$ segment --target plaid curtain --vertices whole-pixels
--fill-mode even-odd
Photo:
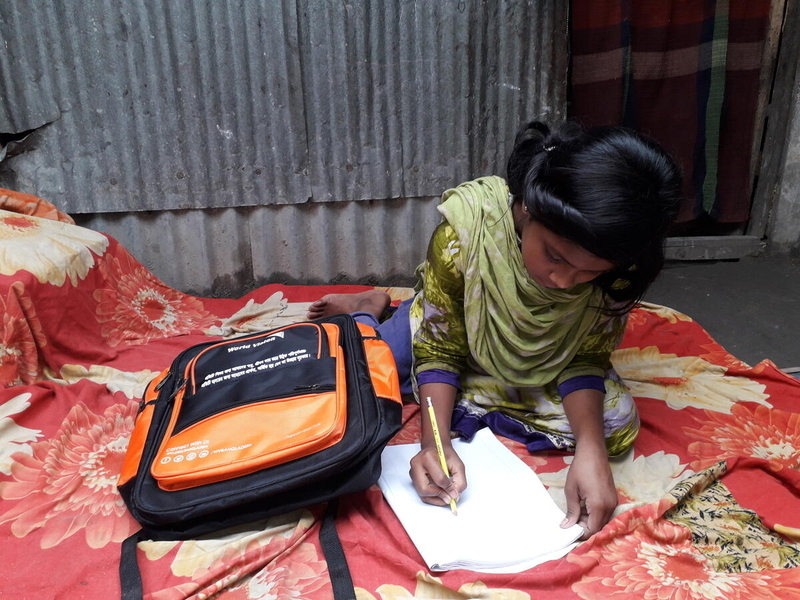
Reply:
[[[571,52],[570,115],[588,125],[621,124],[649,134],[669,149],[681,164],[685,179],[685,199],[677,221],[686,222],[703,217],[721,223],[740,223],[749,220],[751,190],[750,165],[763,47],[767,33],[770,0],[571,0]]]

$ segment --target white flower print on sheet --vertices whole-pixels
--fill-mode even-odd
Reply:
[[[738,402],[753,402],[769,407],[773,407],[766,399],[770,396],[765,393],[766,386],[746,377],[729,376],[725,367],[710,363],[697,356],[680,357],[674,354],[661,354],[656,346],[642,348],[633,347],[615,350],[611,359],[616,370],[635,397],[645,397],[665,401],[669,407],[678,410],[688,407],[703,409],[729,414],[733,405]]]
[[[66,223],[0,210],[0,274],[13,275],[21,270],[31,272],[40,283],[47,283],[61,287],[68,278],[72,286],[77,286],[95,264],[95,255],[102,256],[109,244],[108,238],[97,232]]]
[[[0,404],[0,472],[6,475],[10,475],[12,461],[10,457],[15,453],[22,452],[30,456],[32,452],[29,442],[33,442],[43,435],[40,430],[35,430],[18,425],[12,417],[25,411],[30,405],[31,393],[22,393]]]

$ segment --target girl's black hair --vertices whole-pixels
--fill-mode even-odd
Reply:
[[[674,160],[657,142],[635,131],[621,127],[601,127],[585,131],[576,123],[568,122],[553,130],[541,122],[533,121],[519,129],[507,166],[507,182],[514,201],[523,203],[531,217],[555,233],[577,244],[589,252],[616,265],[614,269],[592,281],[617,305],[613,313],[627,312],[641,299],[664,265],[663,241],[679,207],[682,186],[680,171]]]

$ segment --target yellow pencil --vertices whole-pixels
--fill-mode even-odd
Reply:
[[[428,395],[427,400],[427,405],[433,433],[439,459],[441,467],[448,478],[450,478],[449,470],[447,466],[441,439],[434,409],[431,398]],[[456,499],[450,498],[450,509],[453,515],[457,515]]]

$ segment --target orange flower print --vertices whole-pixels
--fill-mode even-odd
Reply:
[[[700,345],[700,347],[709,351],[698,356],[712,364],[718,365],[729,368],[742,369],[750,368],[747,364],[730,354],[722,347],[715,343]]]
[[[274,537],[265,545],[262,540],[252,538],[244,546],[239,539],[232,539],[226,547],[212,550],[213,561],[206,567],[198,568],[191,573],[192,581],[183,583],[151,593],[152,600],[178,600],[189,597],[211,597],[223,593],[226,600],[242,600],[276,598],[311,598],[313,593],[330,581],[327,575],[327,562],[319,557],[315,546],[307,542],[291,545],[292,540],[279,535]],[[318,597],[329,597],[330,593],[323,593]],[[203,559],[202,555],[197,553],[196,559]]]
[[[328,585],[330,580],[327,574],[327,562],[319,557],[315,545],[308,543],[301,543],[290,551],[281,555],[273,562],[267,565],[247,580],[227,591],[226,598],[233,600],[250,600],[268,598],[311,598],[313,593]],[[318,597],[328,597],[328,591]]]
[[[613,539],[610,543],[591,550],[582,555],[568,555],[568,560],[594,567],[580,580],[571,587],[583,599],[622,597],[649,600],[775,600],[781,596],[776,595],[779,580],[768,572],[746,573],[715,572],[712,562],[692,546],[687,529],[663,521],[656,530],[648,533],[638,529],[626,536]]]
[[[642,302],[638,305],[641,310],[649,312],[662,318],[673,324],[677,323],[679,321],[692,322],[692,318],[674,309],[665,306],[647,302]]]
[[[93,414],[83,403],[76,404],[70,411],[59,429],[51,439],[31,444],[32,456],[20,451],[12,456],[11,475],[15,481],[0,482],[0,499],[17,501],[15,506],[0,516],[0,523],[11,522],[11,531],[17,537],[23,537],[42,529],[41,548],[51,548],[80,531],[84,532],[87,544],[92,548],[102,548],[110,542],[121,542],[139,527],[128,514],[116,488],[117,481],[138,407],[135,402],[108,407],[102,415]]]
[[[641,302],[636,308],[629,313],[629,317],[627,323],[627,328],[632,329],[642,326],[657,319],[663,319],[672,324],[682,321],[692,322],[692,318],[671,308],[647,302]]]
[[[647,311],[637,307],[630,311],[627,322],[626,326],[629,330],[645,324],[648,320],[648,315]]]
[[[547,466],[548,462],[546,458],[547,454],[531,454],[527,449],[524,444],[510,439],[503,436],[497,436],[501,443],[505,446],[533,470],[537,472],[537,467]]]
[[[38,347],[46,345],[46,339],[32,302],[25,292],[24,283],[17,281],[10,286],[7,298],[0,297],[0,309],[2,313],[0,320],[0,385],[6,387],[34,383],[40,375],[40,366],[38,358]]]
[[[96,289],[93,296],[98,303],[96,313],[103,336],[113,348],[121,344],[144,344],[154,339],[161,339],[196,332],[209,327],[218,320],[206,311],[201,301],[166,286],[127,253],[124,249],[120,249],[120,257],[109,256],[98,266],[109,287]]]
[[[326,571],[326,563],[318,559],[316,549],[303,541],[316,521],[312,513],[304,509],[272,517],[253,524],[253,528],[224,535],[181,542],[145,541],[140,546],[149,560],[158,561],[178,547],[171,560],[170,572],[185,581],[150,593],[151,600],[179,600],[189,597],[216,597],[224,591],[225,598],[251,598],[247,591],[253,588],[254,581],[268,577],[270,573],[258,574],[260,570],[278,569],[286,561],[304,564],[296,569],[295,576],[312,568],[315,578]],[[307,598],[302,592],[309,592],[309,586],[299,585],[289,590],[279,590],[278,594],[255,595],[254,598]]]
[[[421,426],[419,410],[419,405],[415,403],[408,403],[403,405],[402,414],[402,426],[400,430],[389,442],[390,445],[402,444],[419,443],[421,435]]]
[[[39,197],[13,190],[4,189],[0,189],[0,206],[4,210],[14,213],[38,217],[71,224],[74,224],[74,220],[67,214],[59,210],[51,203]]]
[[[800,413],[789,413],[759,405],[751,408],[743,404],[733,404],[730,415],[705,410],[704,418],[694,417],[703,424],[699,429],[685,427],[684,432],[698,441],[690,443],[688,447],[689,452],[698,458],[692,463],[692,467],[698,469],[728,458],[739,456],[759,458],[769,461],[769,466],[774,472],[786,468],[800,468]]]
[[[356,587],[356,598],[360,600],[385,600],[444,599],[457,598],[461,600],[473,599],[492,600],[531,600],[531,596],[526,591],[506,588],[491,588],[479,580],[462,584],[456,591],[444,584],[441,579],[425,571],[419,570],[415,576],[416,585],[413,592],[399,585],[393,584],[383,584],[376,589],[377,597],[370,592],[363,588]]]

